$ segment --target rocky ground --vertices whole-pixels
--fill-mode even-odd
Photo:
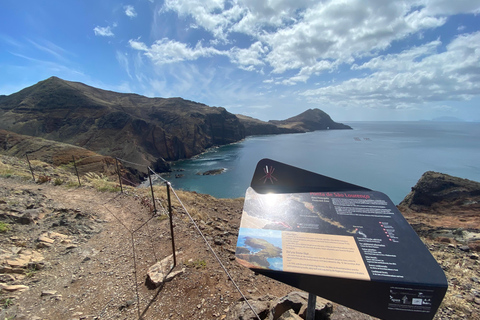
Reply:
[[[3,171],[0,165],[0,234],[0,283],[1,319],[180,319],[239,319],[242,298],[173,194],[175,246],[178,253],[176,270],[179,275],[155,288],[147,279],[148,268],[172,253],[169,218],[164,214],[166,188],[155,188],[157,214],[153,212],[149,189],[128,188],[123,192],[99,192],[95,179],[85,180],[82,187],[78,187],[55,169],[44,165],[45,174],[53,178],[40,184],[13,174],[14,161],[2,158]],[[471,212],[471,217],[456,218],[443,214],[431,220],[427,213],[411,212],[405,213],[446,273],[449,284],[447,295],[435,319],[480,319],[480,271],[478,257],[478,223],[474,225],[479,213]],[[183,192],[176,192],[222,263],[245,295],[255,306],[274,305],[276,299],[284,296],[296,289],[252,272],[237,263],[234,256],[237,235],[244,199],[216,199],[207,195]],[[330,319],[375,319],[334,303]],[[326,302],[319,298],[317,302],[322,307]],[[119,190],[115,184],[110,190]]]

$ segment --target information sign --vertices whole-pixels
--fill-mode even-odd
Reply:
[[[429,320],[433,318],[447,290],[447,281],[442,270],[423,243],[386,194],[263,158],[257,165],[251,184],[246,193],[235,257],[239,263],[259,273],[319,296],[382,319]]]

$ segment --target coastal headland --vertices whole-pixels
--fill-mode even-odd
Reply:
[[[169,162],[188,158],[201,153],[209,148],[239,141],[250,135],[297,133],[319,130],[352,129],[348,126],[333,121],[328,114],[318,109],[311,109],[289,119],[266,122],[245,116],[231,114],[223,107],[213,107],[180,98],[150,98],[134,94],[117,93],[96,88],[77,82],[66,81],[56,77],[51,77],[32,86],[7,96],[0,96],[0,129],[23,135],[37,137],[80,147],[105,156],[120,158],[141,166],[127,166],[134,175],[147,175],[145,167],[149,166],[158,172],[170,170]],[[16,152],[31,152],[35,150],[21,149]],[[18,150],[22,145],[16,145]],[[2,142],[8,146],[9,142]],[[4,138],[9,136],[4,133]]]

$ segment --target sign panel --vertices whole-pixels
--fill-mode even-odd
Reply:
[[[251,184],[246,193],[236,252],[237,261],[252,270],[314,294],[374,316],[385,319],[432,319],[447,290],[447,281],[442,270],[420,239],[389,198],[383,193],[307,171],[268,159],[263,159],[258,163]]]

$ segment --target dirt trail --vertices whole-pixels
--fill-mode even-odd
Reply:
[[[4,307],[2,316],[28,320],[54,319],[137,319],[140,315],[145,319],[226,319],[241,297],[231,283],[178,203],[174,202],[174,226],[176,248],[180,253],[176,270],[185,269],[184,273],[156,289],[151,289],[146,285],[147,271],[150,266],[172,253],[169,222],[162,214],[161,206],[157,215],[153,216],[144,192],[131,191],[127,194],[100,192],[88,187],[70,188],[48,184],[40,185],[13,179],[0,178],[0,213],[7,215],[24,216],[25,223],[10,222],[11,230],[0,234],[3,272],[0,276],[4,285],[26,285],[29,290],[8,292],[3,289],[0,297]],[[281,297],[296,289],[252,272],[235,262],[234,251],[244,199],[216,199],[207,195],[184,193],[185,203],[189,211],[195,215],[197,223],[229,272],[247,297],[270,295]],[[478,319],[480,276],[477,260],[469,258],[473,254],[459,250],[454,244],[431,242],[429,247],[446,271],[452,287],[449,291],[449,302],[440,310],[435,319]],[[43,260],[32,268],[6,270],[8,257],[18,256],[26,252],[35,252],[43,255]],[[336,305],[331,319],[375,319],[344,307]],[[38,240],[42,235],[54,240],[49,246]],[[457,265],[470,272],[457,273]]]

